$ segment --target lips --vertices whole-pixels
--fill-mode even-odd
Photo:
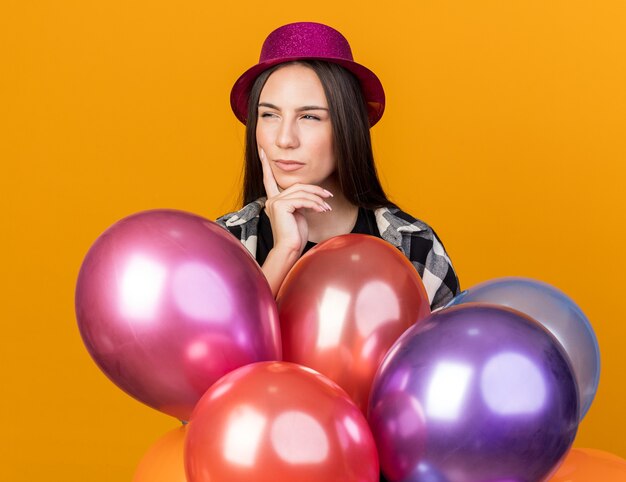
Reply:
[[[287,171],[287,172],[296,170],[301,168],[304,164],[296,161],[290,160],[274,160],[275,164],[283,171]]]
[[[291,164],[297,164],[302,165],[305,164],[298,161],[292,160],[288,160],[278,159],[274,161],[277,162],[288,165]]]

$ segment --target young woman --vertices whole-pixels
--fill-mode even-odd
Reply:
[[[383,115],[385,98],[382,85],[374,73],[354,61],[348,41],[337,31],[319,23],[301,22],[282,26],[270,34],[264,42],[259,63],[246,71],[236,82],[231,93],[231,105],[237,118],[246,125],[245,168],[242,209],[222,216],[216,220],[240,240],[260,264],[275,296],[286,275],[300,256],[316,244],[335,236],[348,233],[361,233],[380,237],[400,249],[415,267],[424,282],[433,309],[442,307],[459,292],[458,278],[440,240],[428,225],[406,213],[388,199],[378,179],[373,157],[369,130]]]

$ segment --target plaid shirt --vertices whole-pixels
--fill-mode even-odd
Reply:
[[[432,310],[445,306],[459,291],[459,282],[450,260],[441,242],[435,233],[427,224],[396,208],[381,207],[374,211],[378,229],[382,238],[399,249],[411,262],[421,277],[427,292]],[[259,215],[265,204],[266,198],[262,197],[246,205],[239,211],[228,213],[218,218],[216,222],[237,237],[255,259],[256,257]]]

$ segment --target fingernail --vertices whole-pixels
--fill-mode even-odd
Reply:
[[[332,208],[328,203],[324,202],[325,206],[329,209],[327,210],[331,210],[332,212]]]
[[[324,188],[324,192],[325,192],[332,197],[334,197],[332,193],[329,191],[325,189]]]

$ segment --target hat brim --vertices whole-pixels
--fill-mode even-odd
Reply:
[[[354,74],[359,80],[367,105],[370,127],[376,124],[383,114],[385,106],[385,94],[381,83],[377,76],[370,70],[358,63],[341,58],[323,57],[302,57],[298,56],[273,59],[258,63],[244,72],[237,80],[233,86],[230,97],[231,107],[237,119],[245,125],[247,121],[248,103],[249,96],[253,83],[262,72],[278,64],[299,60],[322,60],[339,64]]]

